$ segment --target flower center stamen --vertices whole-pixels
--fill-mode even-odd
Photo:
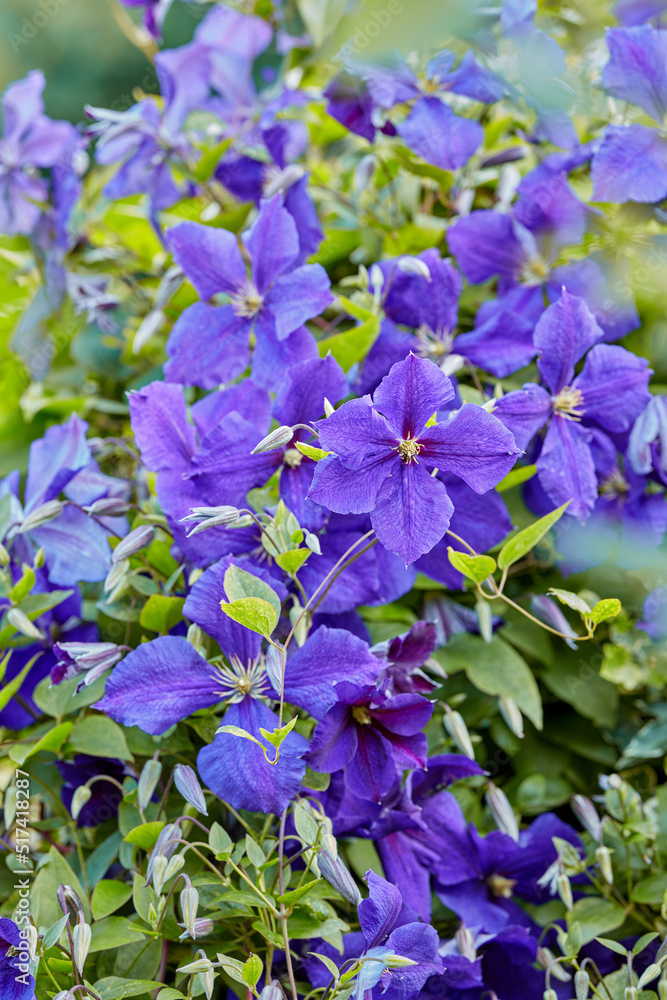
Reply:
[[[297,448],[288,448],[285,453],[283,460],[284,464],[291,468],[298,468],[302,462],[304,456],[302,454]]]
[[[630,485],[625,477],[619,469],[616,469],[600,484],[600,496],[609,501],[620,500],[625,500],[630,492]]]
[[[236,656],[229,656],[229,667],[221,666],[215,676],[215,680],[222,685],[222,690],[218,693],[224,698],[229,698],[231,703],[240,702],[247,696],[260,697],[265,694],[267,685],[264,662],[261,657],[249,664],[243,664]]]
[[[553,400],[554,411],[567,419],[579,422],[586,411],[583,408],[583,395],[580,390],[566,385]]]
[[[493,895],[499,897],[507,899],[511,898],[513,889],[516,881],[501,875],[494,873],[487,878],[487,883]]]
[[[404,463],[409,464],[413,462],[417,462],[417,456],[423,447],[416,438],[409,438],[405,440],[401,440],[398,445],[398,451]]]
[[[231,303],[236,315],[240,317],[251,318],[257,315],[262,307],[264,299],[250,280],[247,279],[237,294],[231,297]]]
[[[538,255],[525,261],[521,268],[520,275],[525,285],[531,287],[535,287],[544,283],[548,278],[550,269],[548,262]]]
[[[352,710],[352,716],[357,723],[361,725],[370,725],[372,720],[370,712],[368,708],[364,706],[355,706]]]

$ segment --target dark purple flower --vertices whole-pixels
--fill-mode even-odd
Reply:
[[[154,40],[159,40],[162,35],[162,29],[165,18],[173,0],[121,0],[125,6],[133,8],[143,8],[143,23],[146,30]]]
[[[224,5],[216,5],[207,14],[195,31],[195,42],[206,51],[208,61],[211,87],[222,99],[222,105],[233,119],[238,119],[239,110],[251,105],[255,98],[256,90],[253,78],[254,61],[270,45],[273,35],[272,26],[263,18],[238,11]]]
[[[131,773],[123,761],[81,754],[74,757],[72,761],[57,761],[56,766],[64,782],[60,795],[65,807],[70,811],[75,791],[82,785],[99,776],[100,780],[93,781],[90,785],[91,798],[81,808],[76,822],[79,827],[92,827],[97,826],[117,816],[119,805],[124,795],[114,782],[104,779],[106,775],[122,785],[125,776]]]
[[[52,168],[58,163],[75,134],[73,126],[66,121],[53,121],[45,115],[42,94],[46,81],[40,70],[33,70],[25,78],[10,85],[2,97],[3,131],[0,141],[0,231],[7,234],[31,234],[42,212],[39,204],[48,200],[49,187],[38,171],[45,168]]]
[[[667,195],[667,144],[662,131],[662,125],[667,109],[667,75],[665,68],[667,57],[667,32],[645,25],[635,27],[609,29],[606,36],[611,58],[602,72],[602,86],[614,97],[639,106],[661,127],[655,128],[640,124],[607,127],[599,150],[593,159],[591,174],[594,186],[593,199],[602,202],[659,202]]]
[[[167,344],[168,361],[164,369],[168,380],[210,389],[239,375],[247,368],[250,360],[249,337],[253,331],[256,344],[253,359],[253,377],[257,384],[269,387],[274,383],[276,371],[317,354],[315,341],[303,324],[318,314],[332,302],[328,276],[320,265],[295,266],[300,254],[298,232],[294,221],[278,195],[262,203],[256,220],[243,238],[244,248],[251,262],[249,274],[235,235],[229,231],[191,222],[181,223],[169,231],[168,238],[176,260],[195,287],[202,301],[187,308],[176,323]],[[230,300],[225,305],[208,305],[209,299],[222,293]]]
[[[4,1000],[35,1000],[35,978],[28,972],[30,964],[28,946],[27,924],[21,917],[21,928],[11,919],[4,917],[0,917],[0,993]]]
[[[372,397],[348,402],[320,424],[320,444],[334,455],[318,463],[309,497],[339,513],[371,513],[371,522],[382,545],[401,557],[407,565],[432,548],[446,532],[454,509],[443,482],[426,472],[426,466],[454,473],[480,494],[490,489],[510,470],[518,453],[511,435],[505,432],[497,419],[478,406],[465,405],[446,422],[428,425],[431,417],[455,395],[449,378],[432,362],[412,356],[393,366]]]
[[[344,769],[346,785],[357,797],[378,800],[392,787],[398,769],[425,767],[427,752],[426,738],[421,732],[433,713],[433,704],[420,695],[406,693],[387,698],[373,687],[360,683],[344,681],[337,683],[335,691],[337,702],[324,716],[314,731],[308,760],[313,769],[327,773]]]
[[[373,652],[387,662],[381,688],[388,694],[413,693],[429,694],[438,685],[425,674],[421,669],[436,648],[436,628],[434,623],[427,621],[418,621],[406,632],[374,647]]]
[[[535,342],[540,352],[538,367],[547,388],[528,382],[522,390],[509,393],[498,402],[495,412],[512,431],[519,446],[525,448],[537,432],[547,424],[548,428],[537,462],[539,482],[553,504],[558,506],[570,500],[569,514],[583,521],[593,510],[598,493],[593,450],[593,429],[608,434],[620,434],[628,430],[648,400],[647,387],[651,372],[645,359],[634,355],[622,348],[598,343],[603,334],[585,303],[564,290],[560,300],[546,310],[535,329]],[[587,353],[583,371],[575,377],[575,365]]]

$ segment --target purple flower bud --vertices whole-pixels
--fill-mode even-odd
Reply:
[[[340,894],[346,900],[358,906],[362,899],[360,892],[350,873],[340,858],[334,861],[325,851],[321,850],[317,856],[317,863],[321,874]]]
[[[186,801],[192,805],[203,815],[208,815],[204,794],[196,775],[193,769],[186,765],[178,764],[174,767],[173,776],[176,787]]]
[[[112,555],[112,562],[114,565],[124,560],[137,553],[147,546],[153,541],[155,533],[154,527],[150,525],[143,525],[132,530],[116,547]]]
[[[577,644],[571,640],[577,637],[560,608],[553,599],[544,595],[531,597],[531,609],[535,615],[547,624],[569,637],[564,640],[570,648],[577,649]]]
[[[177,824],[167,824],[161,831],[150,855],[147,868],[146,879],[145,886],[149,885],[152,877],[154,863],[156,858],[161,855],[168,859],[172,856],[179,845],[181,837],[180,829]]]
[[[60,516],[65,506],[63,502],[56,500],[50,500],[38,507],[27,515],[18,529],[18,533],[27,533],[49,523],[56,518]]]
[[[57,663],[51,670],[51,683],[55,685],[82,674],[86,675],[82,686],[86,686],[117,662],[123,656],[123,648],[113,643],[58,642],[54,644],[53,650],[57,658]]]
[[[285,446],[292,440],[294,433],[291,427],[282,425],[277,428],[259,442],[252,450],[251,454],[257,454],[277,449]]]
[[[127,501],[120,498],[108,497],[110,498],[102,498],[96,501],[92,504],[83,508],[89,516],[120,516],[125,514],[130,510],[130,506]]]
[[[578,794],[573,796],[571,803],[571,808],[583,826],[598,843],[600,841],[602,829],[602,824],[596,809],[592,801],[588,798]]]
[[[282,674],[282,654],[273,646],[269,646],[265,658],[265,663],[266,673],[269,680],[275,691],[280,695],[282,692],[283,681]]]

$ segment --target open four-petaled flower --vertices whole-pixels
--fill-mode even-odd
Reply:
[[[428,551],[445,535],[454,508],[443,483],[426,469],[437,469],[460,476],[476,493],[483,493],[495,486],[508,472],[519,452],[512,436],[495,417],[479,406],[465,405],[446,422],[431,422],[431,418],[455,396],[451,381],[433,362],[412,355],[393,367],[372,396],[348,402],[320,424],[320,444],[333,454],[318,465],[308,497],[339,513],[371,513],[371,522],[381,543],[409,564]]]

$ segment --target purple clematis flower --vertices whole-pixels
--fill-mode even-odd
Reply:
[[[188,221],[169,230],[168,238],[176,260],[193,284],[202,300],[186,309],[175,325],[167,344],[168,361],[164,369],[168,380],[210,389],[239,375],[247,368],[250,360],[249,337],[254,332],[253,378],[257,384],[268,387],[274,383],[276,371],[317,355],[316,343],[304,323],[318,314],[332,302],[328,277],[320,264],[295,267],[300,253],[298,232],[294,221],[278,194],[261,204],[257,218],[243,238],[244,249],[251,261],[249,274],[235,234]],[[220,293],[228,297],[228,304],[211,306],[208,301]]]
[[[397,887],[369,869],[365,876],[369,889],[369,896],[358,904],[358,914],[361,932],[344,935],[344,951],[342,956],[330,945],[323,942],[316,949],[340,965],[353,957],[370,959],[362,963],[355,985],[355,1000],[377,1000],[381,997],[391,1000],[410,1000],[420,994],[428,979],[443,974],[443,965],[438,953],[439,940],[435,928],[423,923],[401,921],[401,895]],[[307,957],[304,963],[313,987],[326,986],[331,978],[325,972],[321,963]],[[412,960],[413,965],[395,968],[384,961],[391,955],[398,955]]]
[[[443,482],[426,472],[426,465],[451,472],[463,479],[477,493],[485,493],[509,472],[519,452],[511,435],[504,430],[497,419],[480,407],[468,404],[456,412],[448,422],[426,426],[433,414],[447,404],[455,394],[450,380],[433,362],[413,356],[393,366],[372,397],[348,402],[320,425],[320,445],[336,454],[319,462],[308,497],[340,513],[370,512],[372,524],[381,543],[409,564],[434,547],[447,531],[454,508]]]
[[[28,940],[25,923],[20,930],[14,921],[5,917],[0,917],[0,993],[4,1000],[35,1000],[35,978],[19,967],[23,964],[20,955],[28,950],[27,944]],[[11,949],[13,954],[9,955]]]
[[[547,388],[527,382],[522,389],[508,394],[499,401],[495,413],[511,429],[519,446],[525,448],[542,427],[549,425],[537,463],[539,482],[551,501],[558,506],[570,500],[568,513],[582,521],[592,512],[598,494],[593,447],[593,429],[614,435],[627,432],[649,399],[647,387],[651,373],[647,361],[620,347],[597,343],[603,334],[585,303],[563,290],[561,298],[544,313],[535,330],[535,342],[540,352],[538,367]],[[587,353],[582,373],[574,377],[576,363]]]
[[[31,563],[35,548],[43,548],[46,569],[50,583],[62,586],[76,586],[80,581],[93,582],[103,580],[109,568],[110,551],[105,528],[78,508],[57,499],[63,494],[77,504],[88,504],[108,494],[112,480],[102,476],[86,441],[87,424],[74,414],[67,423],[50,427],[42,439],[33,442],[30,448],[23,506],[19,503],[18,473],[10,475],[0,486],[0,494],[10,494],[10,516],[4,540],[16,562],[26,561]]]
[[[372,648],[375,653],[387,662],[381,684],[382,690],[389,695],[408,693],[430,694],[438,684],[429,678],[421,669],[436,648],[436,630],[434,622],[418,621],[407,632]]]
[[[56,167],[76,133],[73,125],[64,121],[53,121],[45,115],[42,94],[46,81],[41,71],[33,70],[25,78],[10,85],[2,96],[3,131],[0,141],[0,231],[6,234],[31,234],[42,214],[40,203],[47,201],[49,190],[44,178],[39,174],[40,169]]]
[[[105,775],[122,784],[125,776],[132,773],[123,761],[81,754],[74,757],[72,761],[57,761],[56,766],[64,782],[60,795],[64,806],[70,811],[76,789],[91,779],[100,776],[100,780],[96,780],[90,785],[91,797],[78,814],[77,827],[95,827],[116,816],[124,794],[113,781],[104,780]]]
[[[270,405],[268,394],[246,379],[241,385],[207,395],[190,408],[191,423],[181,386],[156,381],[129,395],[132,428],[146,468],[157,472],[156,486],[157,496],[177,545],[183,555],[201,567],[224,555],[246,553],[262,546],[256,530],[251,528],[228,531],[219,526],[188,537],[186,524],[181,522],[194,507],[226,504],[244,507],[247,490],[264,484],[280,461],[280,453],[270,452],[254,456],[250,454],[252,446],[260,441],[269,421]]]
[[[433,713],[433,704],[419,694],[402,694],[387,698],[372,686],[348,680],[337,683],[335,692],[337,700],[318,724],[314,731],[308,760],[313,769],[327,773],[343,770],[347,789],[360,798],[378,801],[392,786],[398,770],[426,767],[427,743],[422,731]]]
[[[469,926],[496,933],[512,922],[526,924],[525,916],[512,897],[516,896],[532,903],[546,902],[549,894],[538,882],[558,857],[552,838],[557,837],[582,850],[581,840],[574,830],[551,813],[542,814],[527,829],[520,832],[518,843],[506,834],[494,830],[482,838],[473,825],[467,824],[459,803],[451,793],[444,791],[426,802],[422,818],[441,849],[433,868],[436,892],[440,899]]]
[[[613,10],[618,21],[625,27],[635,27],[650,21],[656,26],[662,23],[667,12],[667,0],[617,0]]]
[[[655,642],[661,642],[667,640],[667,586],[662,586],[651,592],[646,599],[643,606],[643,619],[637,623],[637,628],[642,629]]]
[[[667,145],[662,126],[667,110],[667,74],[664,69],[667,58],[667,32],[645,25],[637,27],[609,29],[606,36],[611,58],[602,72],[602,86],[614,97],[639,106],[660,126],[656,128],[637,123],[624,126],[607,126],[601,145],[592,162],[591,175],[594,184],[593,197],[594,201],[623,203],[630,201],[649,203],[661,201],[667,194]]]
[[[172,166],[182,164],[193,156],[193,149],[181,130],[187,115],[204,101],[209,92],[210,66],[206,49],[194,42],[183,47],[159,53],[154,59],[163,102],[162,107],[152,98],[145,98],[127,111],[117,111],[87,107],[85,112],[96,121],[87,129],[90,135],[99,136],[95,155],[99,163],[106,165],[122,162],[121,167],[104,188],[104,195],[113,200],[143,193],[149,195],[152,215],[171,206],[185,195],[186,190],[174,177]]]
[[[205,628],[219,643],[225,658],[225,665],[218,667],[208,663],[182,636],[164,636],[137,648],[116,667],[108,680],[104,698],[94,706],[125,725],[137,725],[146,732],[157,734],[199,709],[212,707],[222,701],[228,702],[223,724],[238,727],[262,742],[261,727],[271,732],[278,727],[278,716],[259,699],[269,692],[261,649],[261,638],[223,615],[218,604],[224,593],[224,573],[233,560],[227,559],[218,563],[199,578],[186,602],[185,614]],[[257,743],[226,733],[216,733],[213,743],[202,748],[198,757],[198,770],[203,780],[214,793],[234,807],[280,813],[297,792],[305,771],[304,757],[308,744],[302,736],[292,731],[281,745],[278,763],[271,765]],[[265,572],[245,562],[244,568],[270,584],[282,600],[286,597],[286,590]],[[272,760],[275,756],[274,749],[264,742]]]

